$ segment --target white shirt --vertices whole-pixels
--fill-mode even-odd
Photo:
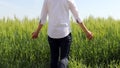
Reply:
[[[71,32],[70,25],[69,15],[69,11],[70,9],[75,19],[76,20],[80,22],[81,23],[83,22],[81,21],[79,16],[78,11],[74,2],[74,0],[44,0],[44,2],[41,14],[41,20],[40,20],[42,25],[43,24],[44,24],[46,20],[48,14],[48,36],[52,38],[62,38],[66,36]]]

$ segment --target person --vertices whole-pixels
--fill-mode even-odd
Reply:
[[[44,0],[43,6],[42,8],[40,21],[38,26],[37,30],[35,30],[32,34],[32,38],[35,39],[37,38],[40,31],[43,25],[44,25],[48,15],[48,41],[50,46],[51,60],[50,64],[50,68],[67,68],[68,64],[68,59],[70,48],[70,47],[72,40],[71,31],[70,24],[69,15],[69,11],[71,11],[75,19],[78,24],[82,29],[85,33],[87,37],[89,40],[93,38],[92,32],[89,31],[81,20],[79,15],[78,11],[74,2],[74,0]]]

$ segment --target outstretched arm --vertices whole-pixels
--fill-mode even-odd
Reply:
[[[44,24],[39,23],[38,27],[36,31],[32,33],[32,38],[35,39],[37,38],[40,31],[43,25]]]
[[[89,40],[91,40],[93,37],[92,31],[91,33],[84,24],[83,21],[81,24],[78,20],[77,22],[84,32]]]
[[[32,33],[32,38],[35,39],[37,38],[40,31],[42,27],[45,23],[47,17],[48,11],[47,0],[44,0],[44,3],[42,8],[40,21],[38,26],[37,30]]]
[[[74,2],[74,0],[68,0],[69,8],[71,11],[76,21],[85,33],[87,37],[89,40],[92,39],[93,35],[92,34],[87,28],[81,20],[79,16],[80,16],[78,12],[78,10]]]

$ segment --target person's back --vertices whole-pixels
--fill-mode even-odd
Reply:
[[[53,38],[61,38],[66,36],[70,33],[70,29],[69,14],[69,9],[68,0],[46,0],[46,6],[48,14],[48,23],[49,21],[48,26],[48,35]]]

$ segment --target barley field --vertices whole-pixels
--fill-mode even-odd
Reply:
[[[72,20],[71,19],[72,37],[73,37],[72,42],[69,59],[69,68],[120,68],[120,20],[114,20],[114,19],[110,17],[106,19],[104,18],[95,18],[91,16],[83,20],[86,26],[87,26],[89,30],[93,32],[94,36],[93,40],[88,41],[84,33],[78,25]],[[39,19],[38,18],[34,19],[28,19],[27,17],[22,20],[19,19],[15,17],[14,19],[6,18],[4,18],[0,19],[0,68],[49,68],[50,59],[50,55],[49,46],[47,39],[47,22],[43,27],[40,33],[38,38],[34,40],[31,38],[32,34],[32,33],[37,27]]]

